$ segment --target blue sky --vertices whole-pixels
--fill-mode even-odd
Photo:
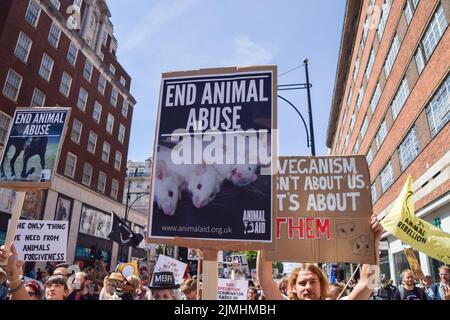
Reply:
[[[131,91],[137,101],[134,111],[128,159],[141,162],[152,154],[161,76],[162,72],[218,67],[276,64],[280,75],[302,64],[303,58],[308,57],[310,62],[310,80],[313,85],[312,99],[317,155],[326,155],[327,149],[325,143],[329,112],[331,104],[345,8],[344,0],[151,0],[108,0],[116,37],[119,43],[118,59],[132,77]],[[279,100],[280,155],[311,155],[306,145],[306,133],[299,117],[288,105]],[[279,93],[296,105],[307,120],[307,105],[306,90]],[[279,84],[305,82],[304,67],[279,77]]]

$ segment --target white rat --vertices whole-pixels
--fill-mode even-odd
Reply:
[[[213,201],[220,189],[221,185],[220,180],[217,173],[212,166],[201,164],[185,164],[175,165],[171,159],[171,151],[161,148],[158,154],[158,160],[163,161],[166,165],[169,173],[176,175],[179,185],[182,189],[186,190],[191,194],[194,207],[201,208],[207,205],[212,201]]]
[[[175,213],[178,201],[181,197],[180,184],[178,178],[172,174],[168,172],[166,163],[163,161],[157,161],[156,166],[156,170],[155,175],[156,179],[155,188],[155,199],[157,203],[159,208],[164,212],[164,214],[172,216]]]

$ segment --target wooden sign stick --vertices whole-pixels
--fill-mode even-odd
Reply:
[[[217,258],[218,250],[204,250],[203,267],[203,300],[217,300],[218,276],[218,265]]]
[[[351,281],[354,277],[357,271],[360,269],[361,265],[359,263],[358,265],[354,271],[351,277],[337,298],[338,301],[341,297],[343,293],[344,293]]]
[[[16,197],[14,207],[12,213],[11,218],[8,229],[6,239],[5,237],[5,242],[6,256],[9,257],[10,249],[12,243],[13,243],[17,229],[19,219],[20,221],[21,213],[26,194],[26,192],[16,192]]]
[[[200,251],[201,250],[197,249],[197,280],[196,278],[197,284],[197,300],[200,300],[200,283],[201,265],[201,258]]]

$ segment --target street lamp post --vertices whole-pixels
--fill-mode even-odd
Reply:
[[[305,68],[306,79],[306,83],[301,83],[281,85],[278,86],[278,91],[297,90],[302,90],[306,89],[307,91],[308,104],[309,122],[309,130],[304,118],[301,113],[295,105],[285,98],[280,95],[277,96],[283,100],[291,106],[298,114],[301,118],[304,125],[307,137],[307,148],[311,147],[311,155],[314,156],[316,155],[315,148],[315,143],[313,123],[310,87],[311,89],[312,85],[309,81],[308,59],[306,57],[303,61]]]

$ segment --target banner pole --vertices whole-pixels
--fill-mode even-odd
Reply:
[[[200,300],[200,283],[201,265],[201,258],[200,251],[201,250],[197,249],[197,280],[196,278],[197,284],[197,300]]]
[[[203,300],[217,300],[218,275],[218,265],[217,258],[218,250],[204,250],[203,268],[204,266],[203,273]]]
[[[339,300],[344,292],[347,288],[350,282],[354,277],[357,271],[360,269],[361,265],[359,263],[358,265],[354,271],[348,282],[347,282],[345,286],[337,298],[337,300]]]
[[[22,209],[26,194],[26,192],[25,192],[19,191],[21,192],[16,192],[16,197],[15,202],[12,213],[11,218],[8,229],[6,239],[5,237],[5,242],[6,256],[9,257],[10,249],[12,243],[13,243],[17,229],[18,223],[20,219]]]

